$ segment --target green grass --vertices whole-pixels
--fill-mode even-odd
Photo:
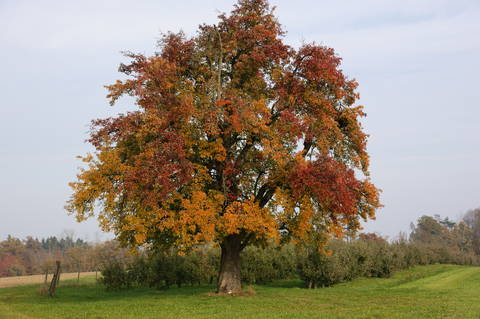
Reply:
[[[416,267],[396,274],[389,279],[364,278],[332,287],[314,290],[300,289],[300,281],[287,281],[265,286],[255,286],[256,295],[239,297],[220,296],[206,296],[205,293],[214,290],[210,286],[175,288],[169,290],[139,289],[117,292],[107,292],[92,279],[84,279],[79,286],[72,284],[58,287],[58,297],[48,298],[38,294],[39,286],[29,286],[0,289],[0,318],[19,319],[42,318],[86,318],[90,319],[111,318],[172,318],[176,319],[187,318],[332,318],[480,318],[480,268],[448,265],[433,265]]]

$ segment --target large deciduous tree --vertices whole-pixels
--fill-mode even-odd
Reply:
[[[188,39],[182,32],[165,34],[159,42],[159,51],[151,57],[130,53],[131,64],[120,66],[120,71],[130,77],[107,87],[112,105],[123,95],[134,96],[138,110],[111,118],[93,121],[90,142],[97,151],[84,157],[87,167],[80,171],[77,182],[71,183],[74,192],[66,208],[80,220],[96,214],[103,229],[114,231],[120,241],[133,246],[148,244],[174,246],[184,249],[207,242],[219,243],[221,250],[221,266],[218,284],[218,292],[234,292],[240,289],[240,253],[247,245],[276,240],[280,242],[315,240],[320,243],[332,236],[342,236],[359,228],[361,219],[373,218],[375,210],[379,206],[378,191],[369,179],[366,137],[359,120],[366,114],[355,103],[358,98],[356,81],[347,78],[339,67],[341,60],[331,48],[308,43],[296,50],[282,42],[284,33],[266,0],[239,0],[230,15],[221,14],[217,25],[200,25],[197,36]]]

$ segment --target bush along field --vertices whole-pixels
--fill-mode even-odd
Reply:
[[[281,280],[301,278],[304,288],[327,287],[361,277],[388,278],[396,271],[407,269],[417,265],[450,264],[476,266],[480,265],[480,257],[476,250],[475,239],[475,229],[464,222],[455,223],[439,217],[422,216],[413,228],[408,240],[404,236],[391,242],[373,233],[364,233],[353,239],[345,240],[332,240],[321,252],[315,245],[288,245],[278,246],[273,244],[262,248],[251,246],[246,248],[241,254],[241,277],[244,284],[266,284]],[[183,255],[172,249],[167,251],[155,249],[143,251],[134,258],[118,259],[103,264],[102,282],[108,290],[113,290],[137,287],[152,287],[164,289],[172,286],[213,284],[217,281],[220,253],[218,248],[209,246],[200,246]]]
[[[366,234],[358,239],[349,241],[335,240],[330,242],[324,251],[320,251],[315,247],[276,246],[272,245],[265,248],[249,247],[244,250],[241,262],[242,280],[244,284],[266,284],[280,280],[300,278],[305,288],[314,288],[325,287],[363,277],[372,277],[383,278],[390,277],[394,272],[418,265],[438,264],[479,265],[480,259],[476,254],[463,252],[437,244],[425,244],[400,240],[390,243],[384,239],[373,234]],[[212,247],[202,247],[180,256],[176,251],[144,253],[127,263],[115,262],[104,265],[101,281],[109,291],[137,287],[150,287],[165,289],[175,285],[179,287],[186,285],[194,286],[216,283],[219,264],[219,249]]]

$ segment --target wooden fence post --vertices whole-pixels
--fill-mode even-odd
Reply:
[[[46,269],[44,281],[44,285],[46,286],[47,285],[48,277],[48,267],[46,267]]]
[[[53,297],[55,295],[55,291],[58,283],[59,282],[60,272],[60,261],[56,261],[56,268],[51,281],[48,293],[50,297]]]

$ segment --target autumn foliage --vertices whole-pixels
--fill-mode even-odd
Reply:
[[[366,115],[358,104],[357,81],[345,77],[340,68],[341,60],[332,49],[314,44],[305,44],[297,50],[283,43],[284,33],[266,0],[240,0],[230,15],[221,14],[217,25],[200,25],[197,36],[189,38],[182,33],[164,35],[159,44],[159,51],[152,56],[128,53],[131,63],[118,69],[129,78],[106,87],[112,106],[122,95],[134,96],[137,110],[113,118],[94,120],[89,141],[97,150],[82,159],[88,165],[79,172],[77,181],[71,184],[74,192],[66,208],[80,221],[96,214],[104,230],[114,231],[120,241],[133,246],[147,244],[176,246],[182,250],[207,242],[220,243],[223,256],[232,251],[240,251],[249,244],[261,244],[271,240],[285,242],[289,240],[325,242],[329,237],[357,231],[361,219],[373,218],[379,204],[378,191],[368,178],[369,159],[366,150],[367,135],[363,132],[359,119]]]

